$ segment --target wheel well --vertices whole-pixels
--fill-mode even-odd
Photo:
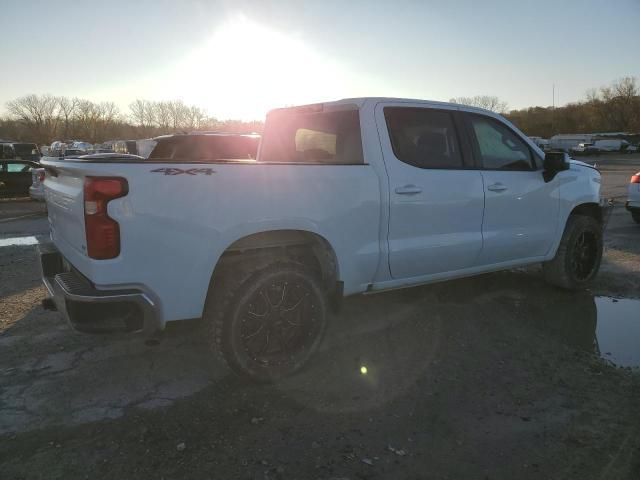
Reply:
[[[221,257],[214,271],[213,276],[230,266],[238,262],[249,261],[259,261],[266,258],[293,260],[308,267],[320,277],[327,293],[334,293],[339,286],[338,281],[339,275],[337,258],[333,249],[327,240],[312,232],[297,230],[276,230],[257,233],[242,238],[236,241],[227,248]]]
[[[596,203],[585,203],[577,206],[571,211],[570,215],[579,215],[590,216],[595,219],[601,224],[603,223],[602,208]]]

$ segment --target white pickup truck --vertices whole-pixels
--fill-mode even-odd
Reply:
[[[344,296],[386,290],[542,263],[547,281],[567,289],[583,288],[596,275],[601,261],[603,216],[600,204],[600,174],[595,168],[556,152],[545,153],[501,116],[481,109],[454,104],[404,99],[366,98],[274,110],[268,114],[257,159],[234,160],[197,158],[136,160],[96,155],[71,159],[45,159],[45,189],[52,243],[41,247],[44,280],[54,303],[76,329],[83,331],[140,331],[152,334],[175,320],[201,318],[209,326],[209,342],[233,370],[258,380],[273,380],[300,369],[321,341],[329,313]]]

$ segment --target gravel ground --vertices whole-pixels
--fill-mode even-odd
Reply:
[[[243,479],[512,478],[640,479],[640,376],[633,370],[614,365],[601,349],[603,327],[612,324],[603,307],[617,305],[609,297],[640,298],[640,232],[618,199],[607,227],[603,269],[590,292],[568,293],[546,286],[537,267],[346,300],[342,312],[334,317],[321,351],[302,373],[276,385],[250,385],[233,376],[209,355],[199,322],[172,327],[158,346],[147,346],[140,338],[87,336],[73,333],[56,314],[42,310],[38,302],[44,296],[33,246],[0,247],[0,478],[239,478]],[[639,167],[640,160],[609,157],[598,162],[603,171],[606,194],[616,193]],[[39,218],[20,222],[18,230],[37,235],[46,232],[46,220]],[[15,221],[0,225],[0,234],[16,234]]]

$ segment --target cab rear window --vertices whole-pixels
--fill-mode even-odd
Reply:
[[[364,164],[363,156],[359,117],[359,112],[355,110],[349,110],[326,112],[299,112],[294,109],[288,110],[274,111],[268,115],[260,158],[260,162],[275,163],[347,164]]]

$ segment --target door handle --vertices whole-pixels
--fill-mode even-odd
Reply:
[[[493,184],[488,186],[487,189],[494,192],[501,192],[507,190],[507,187],[501,183],[498,182],[498,183]]]
[[[402,187],[398,187],[394,190],[396,194],[405,195],[412,195],[417,194],[422,192],[421,188],[415,185],[410,184]]]

